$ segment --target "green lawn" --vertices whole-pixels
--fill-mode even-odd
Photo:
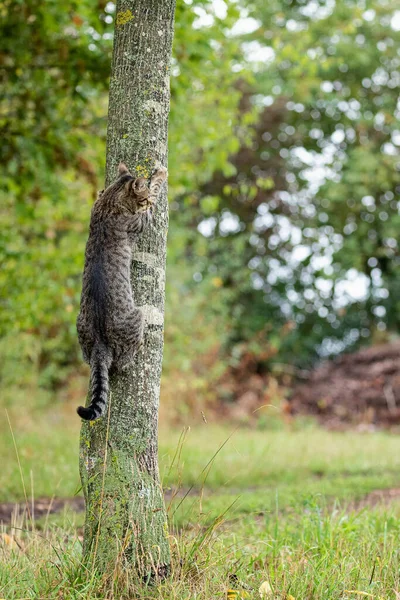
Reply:
[[[171,491],[167,493],[174,555],[174,573],[162,587],[126,593],[126,597],[175,599],[226,598],[228,588],[236,589],[240,597],[259,598],[258,587],[267,580],[276,599],[338,599],[367,597],[399,600],[400,595],[399,570],[400,504],[367,506],[356,511],[354,502],[373,490],[400,486],[400,437],[389,433],[328,432],[313,427],[264,431],[203,424],[185,433],[161,429],[160,437],[160,467],[165,489],[178,490],[178,495],[171,501]],[[0,598],[11,600],[22,598],[105,598],[96,579],[84,576],[79,560],[81,547],[77,536],[84,517],[67,511],[47,522],[39,521],[33,533],[18,532],[20,546],[0,543]],[[15,422],[13,429],[27,495],[38,497],[71,497],[79,486],[77,466],[79,421],[57,413],[35,422]],[[0,450],[0,501],[23,500],[23,487],[11,433],[6,422],[1,425]],[[241,584],[249,587],[247,595]],[[119,591],[115,598],[125,598]]]
[[[398,435],[384,432],[365,433],[349,432],[331,432],[312,427],[301,430],[282,429],[278,431],[259,430],[204,424],[188,431],[160,429],[160,469],[164,487],[205,488],[210,491],[226,494],[257,490],[279,492],[292,487],[304,490],[310,486],[313,492],[333,488],[339,495],[343,489],[346,495],[380,487],[385,488],[400,482],[400,439]],[[32,481],[36,497],[56,495],[62,497],[72,496],[79,486],[78,462],[79,418],[62,416],[56,412],[45,418],[25,424],[11,424],[26,487],[30,489]],[[23,488],[13,438],[5,418],[0,428],[0,455],[2,466],[0,473],[0,501],[23,500]]]

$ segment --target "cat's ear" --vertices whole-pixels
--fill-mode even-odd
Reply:
[[[124,162],[120,162],[118,168],[118,172],[119,176],[126,175],[126,174],[130,174],[128,169]]]
[[[135,186],[135,182],[136,180],[132,178],[133,179],[129,179],[124,185],[124,188],[127,193],[130,194],[133,192],[134,193]]]

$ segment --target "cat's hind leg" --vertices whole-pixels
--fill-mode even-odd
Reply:
[[[78,316],[76,325],[77,325],[78,340],[82,350],[83,358],[86,363],[90,364],[91,356],[94,344],[94,337],[93,333],[92,328],[87,322],[81,312]]]
[[[118,371],[125,368],[134,361],[134,358],[138,351],[143,341],[144,329],[144,318],[142,312],[139,308],[134,308],[131,313],[120,322],[116,334],[117,344],[115,345],[113,367]]]

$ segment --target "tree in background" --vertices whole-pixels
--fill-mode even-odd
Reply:
[[[196,263],[199,271],[215,282],[216,292],[229,309],[232,325],[227,332],[226,340],[234,356],[240,355],[240,348],[251,346],[261,357],[305,366],[316,360],[356,346],[371,336],[399,329],[398,291],[400,280],[400,258],[396,233],[400,223],[398,201],[400,178],[399,158],[398,93],[400,59],[397,51],[400,34],[399,14],[394,2],[363,3],[343,0],[336,3],[314,2],[243,2],[242,36],[244,53],[253,64],[254,82],[243,90],[242,110],[258,106],[260,116],[254,130],[252,145],[245,145],[230,159],[237,172],[230,177],[218,173],[204,186],[198,202],[199,210],[194,222],[206,236],[207,257]],[[210,208],[205,221],[204,208]]]
[[[342,0],[334,3],[290,1],[179,1],[171,77],[172,111],[170,120],[171,230],[169,253],[170,308],[166,332],[175,360],[166,355],[166,369],[192,369],[186,354],[181,351],[190,340],[197,354],[206,352],[221,339],[212,333],[217,323],[233,361],[239,360],[243,349],[248,349],[269,367],[272,361],[304,365],[398,330],[399,255],[396,240],[399,186],[397,105],[399,20],[395,2]],[[3,129],[1,211],[2,296],[0,327],[5,382],[26,381],[33,372],[41,384],[54,388],[79,361],[74,329],[88,210],[103,163],[107,80],[115,7],[112,2],[73,2],[67,12],[55,1],[40,7],[30,1],[22,3],[1,2],[0,10],[7,10],[8,24],[1,26],[1,72],[6,92],[2,100],[0,122]],[[183,318],[175,308],[182,294],[190,298]]]
[[[105,127],[106,105],[101,96],[106,93],[111,43],[106,33],[109,26],[104,2],[72,2],[66,11],[58,2],[40,3],[30,0],[22,2],[0,2],[1,19],[0,46],[0,69],[3,92],[0,104],[1,155],[0,184],[2,229],[0,243],[1,263],[1,336],[5,339],[1,354],[15,365],[22,365],[17,377],[30,384],[28,377],[34,371],[26,366],[32,361],[42,373],[43,381],[55,383],[65,378],[65,367],[79,358],[74,329],[75,307],[79,299],[79,274],[84,246],[88,201],[95,195],[102,147],[101,134]],[[7,367],[4,374],[7,384]]]
[[[15,384],[31,387],[37,383],[52,390],[80,363],[80,352],[76,342],[75,319],[79,304],[80,283],[90,206],[99,188],[103,187],[108,82],[116,4],[104,0],[73,2],[66,8],[57,2],[38,3],[34,0],[22,2],[0,1],[0,12],[8,15],[0,24],[0,71],[4,93],[0,101],[0,125],[2,136],[0,171],[0,212],[3,225],[0,235],[1,276],[0,325],[3,387],[10,390]],[[212,1],[195,0],[190,5],[180,1],[177,7],[175,46],[171,70],[172,113],[170,119],[170,144],[169,167],[172,197],[207,180],[215,169],[231,169],[227,157],[239,147],[232,128],[238,121],[239,92],[232,92],[232,85],[239,75],[231,70],[240,55],[240,45],[228,33],[239,15],[234,1],[226,3],[226,14],[216,17]],[[183,265],[174,268],[176,257],[186,242],[184,232],[180,229],[170,238],[170,279],[173,292],[186,285]],[[182,323],[171,322],[174,337],[185,335]],[[192,332],[193,321],[187,321],[187,331]],[[15,394],[10,391],[10,403]]]

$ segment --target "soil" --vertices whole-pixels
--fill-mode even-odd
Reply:
[[[322,424],[334,427],[339,426],[352,426],[356,425],[372,428],[378,426],[398,426],[400,422],[400,341],[377,345],[354,353],[346,354],[335,360],[325,362],[309,374],[306,380],[293,387],[289,400],[291,414],[307,414],[316,415]]]
[[[0,503],[0,524],[9,524],[15,521],[19,517],[26,515],[30,518],[32,517],[36,520],[51,514],[59,513],[66,509],[70,509],[75,512],[84,512],[85,508],[85,504],[84,497],[80,496],[75,496],[70,498],[41,498],[34,500],[33,505],[31,501],[18,503],[19,502],[6,502]],[[184,488],[176,490],[169,488],[164,491],[164,497],[167,502],[176,497],[182,497],[199,491],[191,488],[185,490]]]
[[[58,499],[45,498],[39,499],[34,502],[33,510],[34,518],[37,519],[46,515],[60,513],[64,508],[69,508],[75,512],[83,512],[85,508],[83,497],[74,497],[72,498],[56,498]],[[386,506],[393,502],[400,501],[400,488],[392,488],[390,489],[380,489],[370,492],[360,499],[349,503],[347,507],[349,511],[358,511],[367,508],[372,508],[376,506]],[[15,503],[7,502],[5,503],[0,503],[0,525],[8,525],[15,521],[17,515],[21,516],[27,513],[32,516],[32,504],[28,509],[24,503]],[[172,494],[166,492],[166,499]],[[178,495],[181,495],[182,491],[181,489]]]
[[[81,512],[85,510],[84,499],[85,498],[76,496],[76,497],[64,499],[62,498],[43,498],[35,500],[33,504],[28,501],[28,504],[11,502],[0,503],[0,524],[8,524],[14,521],[19,515],[27,514],[35,519],[47,516],[47,515],[61,512],[64,508],[68,507],[75,512]]]
[[[261,418],[268,419],[272,416],[280,416],[289,422],[297,415],[310,415],[317,418],[322,426],[339,429],[354,428],[369,430],[385,427],[400,427],[400,339],[394,342],[375,345],[359,351],[342,355],[335,360],[327,361],[310,371],[297,371],[288,365],[279,372],[273,373],[260,369],[260,357],[246,351],[242,356],[239,364],[227,368],[216,384],[215,391],[218,401],[214,404],[214,410],[219,418],[250,424],[254,423]],[[211,405],[209,412],[213,410]]]

